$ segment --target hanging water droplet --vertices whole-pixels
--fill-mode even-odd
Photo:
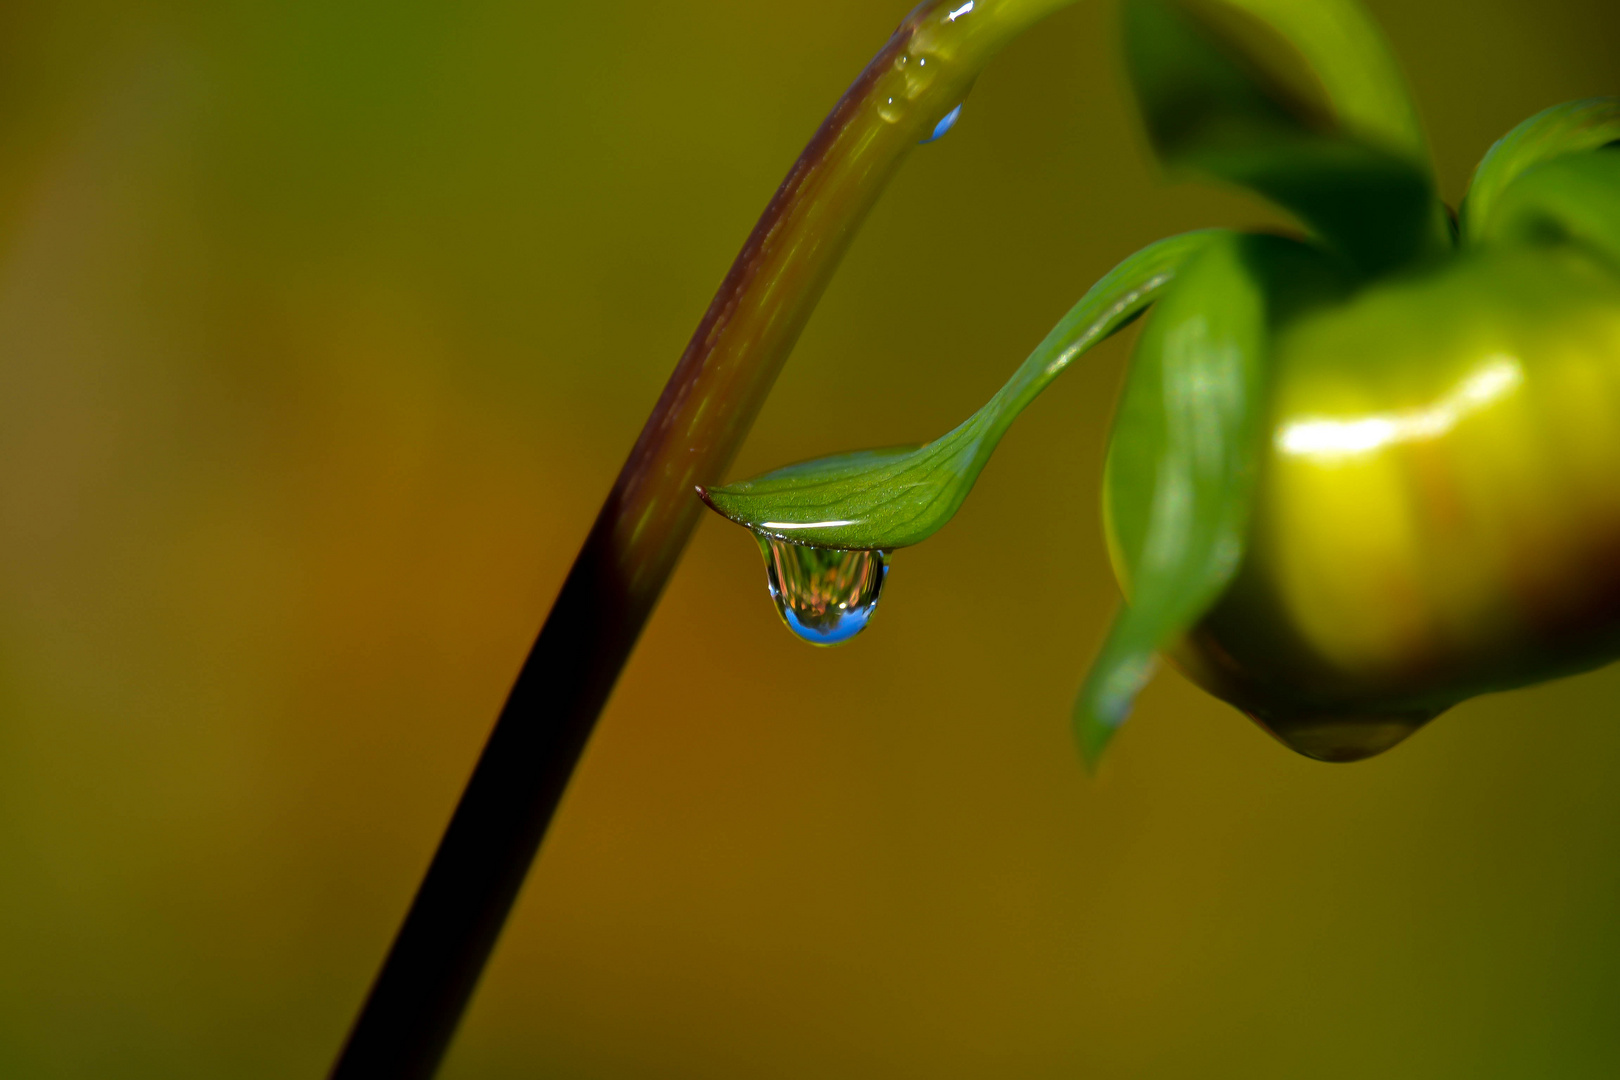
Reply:
[[[1403,741],[1436,715],[1435,711],[1356,714],[1268,714],[1264,719],[1251,712],[1250,717],[1286,746],[1305,756],[1328,762],[1354,762],[1380,754]]]
[[[815,645],[835,645],[848,640],[865,628],[877,604],[887,572],[886,552],[875,550],[845,550],[819,547],[779,540],[755,534],[766,564],[769,590],[783,620],[797,636]]]
[[[939,120],[929,136],[919,141],[919,145],[925,145],[941,138],[954,127],[960,115],[963,105],[960,103]]]

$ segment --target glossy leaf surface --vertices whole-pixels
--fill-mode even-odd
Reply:
[[[1072,361],[1128,323],[1163,294],[1186,261],[1226,233],[1210,230],[1168,238],[1132,255],[1092,287],[1060,321],[991,400],[955,430],[927,445],[847,453],[789,466],[749,480],[700,492],[709,505],[723,515],[764,535],[827,547],[889,549],[915,544],[939,529],[954,515],[1010,423]]]
[[[1175,0],[1128,0],[1124,7],[1125,52],[1130,75],[1152,145],[1167,166],[1249,188],[1293,213],[1322,240],[1368,274],[1379,272],[1448,246],[1450,233],[1436,196],[1421,137],[1392,61],[1359,66],[1332,62],[1337,22],[1359,28],[1361,49],[1388,58],[1374,29],[1347,3],[1316,5],[1258,3],[1235,5],[1261,19],[1311,61],[1326,65],[1312,71],[1329,90],[1326,111],[1263,74],[1261,64],[1228,35]]]
[[[1464,239],[1482,240],[1490,230],[1500,197],[1517,178],[1536,166],[1565,155],[1594,150],[1620,139],[1620,97],[1602,97],[1574,101],[1551,107],[1525,120],[1492,146],[1476,168],[1460,212]]]
[[[1109,451],[1104,498],[1112,547],[1129,595],[1089,673],[1074,710],[1083,755],[1094,764],[1151,675],[1156,652],[1189,628],[1214,602],[1240,563],[1263,409],[1267,306],[1258,262],[1284,240],[1230,234],[1186,267],[1176,290],[1159,306],[1139,345],[1119,411]]]

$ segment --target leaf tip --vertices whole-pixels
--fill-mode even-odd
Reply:
[[[1108,655],[1113,650],[1107,650],[1092,667],[1076,700],[1073,711],[1074,731],[1083,764],[1088,774],[1095,776],[1105,753],[1119,729],[1130,715],[1137,696],[1151,677],[1156,666],[1155,655]]]
[[[742,517],[727,508],[723,504],[724,488],[713,488],[698,484],[693,486],[696,495],[711,511],[728,520],[752,530],[752,525]],[[716,499],[717,494],[723,499]]]
[[[1106,716],[1098,709],[1088,686],[1077,700],[1074,712],[1074,730],[1082,764],[1088,776],[1095,777],[1099,771],[1105,753],[1128,711],[1128,704],[1117,718]]]

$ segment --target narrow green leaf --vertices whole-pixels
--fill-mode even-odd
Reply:
[[[1191,626],[1218,597],[1240,562],[1262,426],[1267,330],[1266,291],[1258,264],[1269,247],[1291,243],[1278,238],[1228,235],[1185,266],[1176,289],[1162,300],[1140,341],[1111,438],[1104,497],[1113,542],[1125,566],[1129,598],[1120,611],[1076,701],[1074,719],[1083,757],[1093,767],[1153,672],[1156,652]]]
[[[1300,55],[1320,83],[1334,115],[1346,131],[1408,159],[1426,174],[1432,173],[1431,153],[1413,99],[1394,55],[1378,25],[1357,0],[1213,0],[1254,17],[1280,35]]]
[[[1600,150],[1561,155],[1525,170],[1493,200],[1489,214],[1477,218],[1476,243],[1572,243],[1586,248],[1620,270],[1620,150]]]
[[[1491,147],[1475,170],[1460,210],[1463,238],[1470,242],[1482,239],[1489,229],[1501,195],[1519,176],[1535,166],[1568,154],[1590,151],[1620,139],[1620,97],[1600,97],[1569,102],[1543,110],[1515,127]]]
[[[1126,62],[1152,144],[1167,166],[1249,188],[1295,214],[1320,239],[1366,273],[1375,273],[1450,246],[1449,224],[1435,194],[1425,143],[1399,76],[1373,25],[1350,0],[1312,0],[1311,5],[1273,0],[1227,0],[1226,6],[1258,18],[1298,50],[1328,93],[1326,111],[1263,74],[1263,64],[1227,34],[1177,0],[1125,0],[1124,21]]]
[[[750,480],[698,492],[715,511],[760,533],[798,542],[839,548],[890,549],[915,544],[939,529],[955,514],[1008,426],[1037,395],[1078,357],[1128,323],[1165,291],[1185,261],[1226,233],[1208,229],[1161,240],[1126,259],[1088,291],[1063,318],[990,401],[955,430],[927,445],[843,454],[789,466]]]

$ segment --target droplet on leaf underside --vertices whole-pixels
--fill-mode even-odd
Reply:
[[[833,549],[785,541],[755,534],[766,565],[769,592],[785,624],[800,638],[813,644],[826,646],[844,643],[865,628],[875,610],[888,569],[885,551]]]
[[[963,105],[959,103],[937,122],[930,135],[919,141],[919,145],[925,145],[941,138],[953,128],[959,118]]]

